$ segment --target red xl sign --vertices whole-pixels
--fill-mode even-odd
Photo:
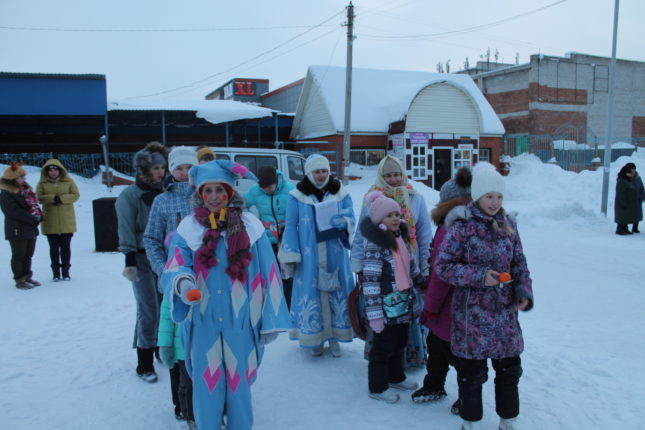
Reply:
[[[235,89],[235,94],[233,95],[240,96],[254,96],[255,94],[254,84],[255,83],[251,82],[236,81],[235,83],[234,81]]]

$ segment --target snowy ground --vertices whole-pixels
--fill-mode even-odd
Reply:
[[[506,209],[519,211],[519,227],[534,282],[535,309],[521,316],[526,346],[523,356],[524,375],[520,383],[521,417],[525,429],[645,429],[642,407],[645,402],[643,362],[645,313],[644,266],[645,234],[622,237],[614,235],[613,214],[607,219],[600,214],[601,172],[570,173],[526,155],[513,159],[511,175],[507,178]],[[119,253],[94,253],[92,199],[119,195],[120,187],[110,192],[95,179],[75,178],[82,195],[76,206],[79,229],[72,242],[72,282],[51,283],[47,240],[39,236],[33,270],[43,286],[26,292],[14,288],[9,265],[10,253],[7,241],[0,242],[0,261],[4,262],[0,284],[0,312],[4,321],[0,333],[3,343],[0,355],[0,428],[16,430],[49,429],[180,429],[172,413],[167,372],[159,365],[160,382],[145,385],[134,375],[135,354],[131,347],[135,310],[130,284],[120,275],[124,260]],[[458,429],[460,420],[448,411],[457,394],[455,375],[452,369],[447,384],[448,398],[436,404],[413,404],[406,394],[398,404],[386,405],[367,398],[367,364],[362,357],[362,341],[345,344],[342,357],[311,357],[283,335],[267,349],[253,392],[255,429],[352,429],[389,430],[403,428]],[[484,389],[484,429],[496,429],[492,373]],[[362,196],[374,179],[374,170],[351,168],[364,178],[349,185],[358,212]],[[645,155],[622,158],[611,166],[610,203],[618,169],[629,160],[645,171]],[[438,199],[438,193],[415,183],[431,208]],[[28,182],[35,186],[38,180],[38,168],[28,168]],[[421,382],[424,372],[415,371],[408,375]]]

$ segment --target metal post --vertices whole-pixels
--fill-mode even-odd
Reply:
[[[354,20],[353,5],[351,0],[347,9],[347,49],[346,72],[345,108],[343,147],[343,161],[341,179],[342,177],[342,183],[346,185],[348,184],[348,178],[347,171],[349,167],[350,157],[351,123],[351,99],[352,77],[352,50],[354,37],[353,34],[353,18]]]
[[[107,115],[105,120],[106,124],[105,133],[99,139],[100,144],[101,142],[104,161],[105,172],[106,178],[106,184],[110,193],[112,188],[109,161],[109,140],[107,128]]]
[[[616,58],[617,32],[618,22],[619,0],[615,0],[613,32],[612,53],[609,76],[609,88],[607,114],[607,127],[604,158],[601,211],[607,217],[609,178],[611,158],[611,145],[613,137],[613,119],[614,97],[614,89]]]
[[[166,128],[165,115],[165,111],[163,111],[161,112],[162,130],[162,143],[165,147],[166,145]]]
[[[225,146],[228,147],[229,147],[229,140],[230,136],[229,127],[229,122],[226,122],[225,125]]]
[[[279,142],[279,125],[278,116],[277,112],[273,112],[274,121],[275,135],[274,146],[276,149],[279,148],[280,143]]]

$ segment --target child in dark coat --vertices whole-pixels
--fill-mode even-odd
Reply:
[[[406,224],[401,222],[400,206],[393,200],[386,197],[379,190],[366,195],[369,216],[364,218],[360,225],[364,240],[363,290],[366,316],[374,333],[373,345],[369,355],[368,378],[370,398],[394,404],[400,397],[390,389],[415,390],[418,384],[406,380],[404,370],[404,362],[410,321],[419,315],[420,307],[411,290],[412,286],[422,286],[423,278],[414,261],[409,242],[409,233]]]
[[[457,207],[465,205],[471,201],[470,190],[472,175],[468,167],[462,167],[457,173],[454,179],[448,180],[440,189],[440,200],[431,213],[432,220],[438,227],[433,238],[430,261],[431,273],[426,289],[424,300],[424,309],[420,320],[430,331],[427,337],[428,359],[426,367],[427,371],[424,381],[423,386],[412,394],[412,400],[417,403],[437,401],[447,396],[444,386],[450,365],[454,365],[455,361],[450,349],[450,329],[452,322],[452,313],[451,309],[454,287],[441,280],[434,269],[438,252],[447,232],[444,226],[445,219],[453,219]],[[451,413],[458,414],[459,410],[459,399],[451,407]]]
[[[518,316],[518,310],[530,310],[533,304],[532,283],[519,236],[514,222],[507,217],[502,205],[505,188],[503,178],[491,164],[483,167],[475,166],[471,188],[472,202],[461,208],[461,215],[452,223],[445,222],[447,234],[439,249],[435,265],[435,269],[439,278],[455,287],[452,303],[451,351],[455,355],[461,404],[459,414],[463,420],[462,429],[478,429],[483,415],[482,398],[482,386],[488,376],[487,359],[491,360],[496,373],[495,382],[496,411],[500,417],[499,430],[518,429],[519,401],[518,385],[522,372],[520,356],[524,347]],[[499,280],[502,272],[510,274],[511,280],[503,283]]]

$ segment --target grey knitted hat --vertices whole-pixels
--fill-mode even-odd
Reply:
[[[467,167],[462,167],[457,172],[454,178],[444,183],[440,190],[440,203],[441,203],[460,197],[470,196],[471,192],[472,175],[470,169]]]

